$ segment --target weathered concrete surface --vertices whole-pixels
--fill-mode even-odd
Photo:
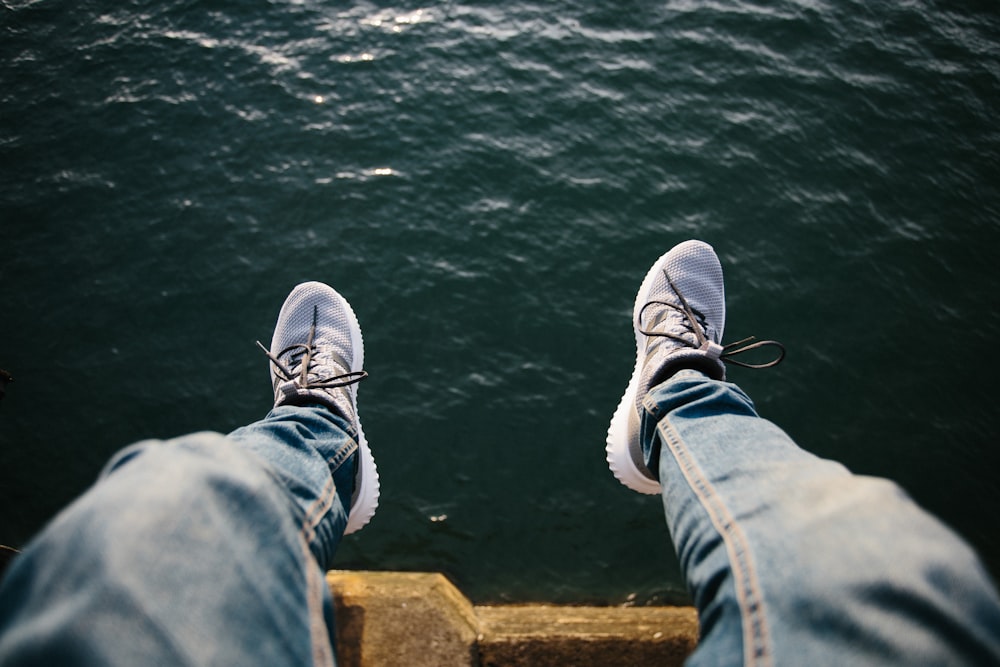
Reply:
[[[414,667],[466,667],[477,664],[476,642],[478,634],[476,617],[472,605],[443,575],[426,573],[368,572],[328,572],[327,580],[334,595],[338,662],[341,667],[390,667],[395,665]]]
[[[479,651],[481,667],[561,667],[569,665],[637,665],[680,666],[697,644],[698,626],[695,610],[688,607],[640,607],[502,606],[475,608],[480,621]]]
[[[620,665],[680,665],[696,646],[698,631],[696,613],[691,607],[587,607],[536,605],[474,606],[441,574],[425,573],[369,572],[334,571],[327,574],[335,602],[338,659],[342,667],[434,666],[525,667]]]

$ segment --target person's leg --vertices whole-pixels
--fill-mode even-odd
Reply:
[[[351,494],[356,446],[326,409],[282,407],[234,439],[211,433],[194,434],[166,442],[148,441],[134,445],[115,456],[96,485],[54,520],[16,560],[0,586],[0,663],[15,665],[263,664],[332,664],[331,605],[317,558],[332,554],[348,519],[341,497]],[[342,462],[332,476],[317,448],[303,448],[298,436],[320,442]]]
[[[263,420],[225,436],[212,433],[194,434],[166,442],[146,441],[119,452],[93,487],[45,528],[0,581],[0,664],[122,664],[220,665],[333,664],[332,603],[323,576],[343,533],[364,525],[374,512],[378,491],[377,475],[357,419],[355,383],[363,375],[360,330],[345,301],[330,288],[313,283],[296,288],[282,310],[272,343],[272,377],[275,381],[276,408]]]
[[[683,370],[648,393],[644,401],[643,440],[649,464],[658,467],[667,522],[701,621],[702,639],[690,664],[719,665],[733,664],[886,665],[1000,664],[1000,602],[989,578],[973,551],[940,523],[915,505],[896,485],[885,480],[852,475],[840,464],[815,457],[796,446],[782,430],[757,415],[749,398],[734,385],[711,379],[696,371]]]
[[[609,428],[606,458],[615,477],[635,491],[662,495],[668,524],[701,621],[702,638],[691,664],[721,665],[736,664],[1000,664],[1000,600],[983,568],[966,544],[920,509],[891,482],[851,475],[845,468],[802,451],[781,430],[757,415],[748,397],[725,380],[724,362],[746,365],[731,359],[737,353],[765,346],[782,349],[776,360],[750,367],[767,367],[781,360],[784,348],[771,341],[721,346],[725,317],[722,269],[710,245],[686,241],[662,256],[648,272],[636,298],[633,317],[637,353],[634,372]]]

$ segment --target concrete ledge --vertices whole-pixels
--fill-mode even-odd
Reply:
[[[697,644],[698,628],[696,613],[691,607],[589,607],[541,605],[473,606],[442,574],[430,573],[364,572],[332,571],[326,576],[335,600],[338,658],[342,667],[426,666],[527,667],[613,665],[681,665]]]
[[[530,667],[552,667],[568,665],[681,665],[697,644],[698,626],[695,610],[687,607],[631,607],[513,606],[509,607],[475,607],[480,623],[479,654],[481,667],[519,666]]]
[[[343,667],[369,667],[397,665],[416,667],[466,667],[476,664],[477,619],[469,601],[442,575],[387,572],[342,572],[328,572],[327,579],[334,596],[338,662]]]

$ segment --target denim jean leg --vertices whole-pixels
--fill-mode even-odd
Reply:
[[[322,569],[329,569],[345,529],[351,504],[357,461],[357,436],[350,421],[321,406],[300,406],[284,405],[273,409],[264,419],[233,431],[228,437],[267,462],[307,518],[309,545]]]
[[[893,482],[853,475],[841,465],[804,452],[777,426],[759,417],[750,399],[734,385],[712,380],[695,371],[684,370],[650,391],[644,401],[642,436],[647,461],[659,471],[667,523],[700,618],[702,637],[690,665],[1000,664],[1000,602],[988,575],[970,548],[941,523],[915,505]]]
[[[0,583],[0,664],[25,665],[220,665],[333,665],[332,604],[320,560],[331,556],[345,524],[353,477],[354,439],[318,408],[280,408],[258,423],[230,434],[198,433],[167,441],[146,441],[127,448],[113,458],[96,484],[52,521],[25,549]],[[329,461],[341,463],[332,476]]]

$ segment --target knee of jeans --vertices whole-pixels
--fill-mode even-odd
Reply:
[[[81,504],[99,508],[100,524],[113,532],[121,529],[138,533],[156,532],[158,525],[196,524],[197,518],[221,522],[247,513],[279,514],[287,503],[277,482],[264,467],[219,434],[204,433],[169,441],[143,441],[122,450],[109,463],[102,478],[81,500]]]
[[[178,447],[189,450],[203,450],[207,451],[217,446],[219,442],[225,440],[224,436],[219,433],[206,431],[194,433],[167,441],[155,439],[148,439],[134,443],[116,452],[108,461],[102,470],[99,477],[103,478],[134,460],[148,450],[157,450],[163,447]]]
[[[771,557],[781,565],[776,568],[786,580],[784,590],[790,601],[804,609],[816,609],[826,605],[879,603],[885,606],[896,604],[937,604],[945,597],[982,586],[984,580],[975,555],[967,545],[939,521],[916,505],[900,487],[888,480],[862,476],[844,476],[827,480],[828,488],[816,494],[815,501],[792,512],[789,527],[791,543],[783,555],[780,548],[771,550]]]

